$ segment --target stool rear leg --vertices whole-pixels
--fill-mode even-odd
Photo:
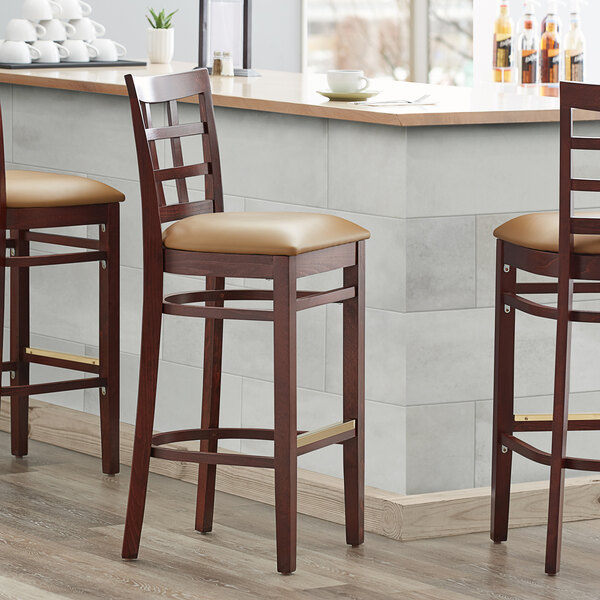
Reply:
[[[344,287],[355,286],[357,296],[344,302],[343,307],[343,394],[344,400],[343,415],[344,421],[355,419],[357,424],[356,437],[344,442],[343,446],[344,466],[344,487],[346,530],[346,542],[354,547],[364,543],[364,423],[365,401],[364,395],[365,375],[365,345],[364,262],[364,242],[358,242],[357,247],[357,264],[344,269]]]
[[[146,499],[156,398],[161,331],[163,278],[162,265],[156,261],[147,261],[144,271],[144,296],[137,412],[130,484],[122,553],[122,558],[136,559],[138,554]]]
[[[297,519],[297,436],[296,341],[296,286],[295,257],[275,256],[274,261],[274,350],[275,430],[274,437],[277,568],[281,574],[289,574],[296,570]]]
[[[204,361],[204,372],[201,428],[219,428],[222,356],[223,334],[223,319],[206,319],[205,324]],[[216,474],[216,465],[199,464],[195,530],[205,533],[212,531],[214,509]],[[206,289],[224,290],[225,278],[206,277]],[[200,444],[200,450],[204,452],[216,452],[218,448],[218,440],[203,440]],[[206,302],[206,306],[223,306],[223,302]]]
[[[105,474],[117,474],[120,468],[119,455],[119,427],[120,423],[119,392],[120,347],[119,342],[120,300],[119,217],[119,204],[115,203],[107,206],[107,222],[104,228],[100,227],[100,248],[108,253],[106,263],[99,266],[100,309],[99,338],[100,376],[106,379],[106,388],[100,392],[100,409],[102,452],[102,469]]]
[[[16,362],[15,377],[11,379],[11,385],[20,386],[29,385],[30,379],[30,372],[29,363],[24,360],[25,348],[30,345],[30,291],[29,268],[22,268],[12,267],[10,274],[10,360]],[[11,453],[19,458],[28,454],[28,418],[29,396],[11,396]],[[16,231],[11,232],[16,240],[15,256],[29,256],[29,243],[25,238],[25,231]]]
[[[512,423],[514,408],[514,356],[515,334],[515,309],[505,310],[504,293],[514,291],[516,284],[516,268],[510,265],[505,272],[504,243],[498,239],[497,248],[496,277],[496,301],[494,380],[493,431],[492,450],[492,493],[491,538],[496,543],[506,541],[508,534],[512,458],[512,452],[502,445],[501,436],[505,433],[512,433]]]
[[[551,462],[547,540],[546,549],[546,573],[553,575],[559,571],[561,550],[565,476],[564,461],[566,454],[568,419],[569,376],[570,372],[571,337],[572,326],[569,315],[572,308],[573,288],[573,282],[567,276],[559,281],[559,292],[555,368],[555,381],[552,435]]]

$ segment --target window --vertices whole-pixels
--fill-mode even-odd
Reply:
[[[307,69],[313,72],[323,72],[331,68],[362,68],[369,77],[387,77],[401,80],[428,81],[432,83],[468,85],[472,82],[473,48],[473,0],[305,0],[307,23]]]

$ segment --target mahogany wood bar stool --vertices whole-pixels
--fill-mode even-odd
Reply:
[[[516,452],[529,459],[550,467],[549,510],[545,569],[548,574],[556,574],[559,569],[561,543],[565,469],[600,471],[600,461],[566,456],[567,431],[600,430],[600,414],[569,415],[568,411],[571,322],[600,323],[600,312],[573,310],[573,293],[600,293],[600,213],[573,213],[573,192],[600,192],[600,180],[574,178],[572,172],[572,150],[600,150],[600,138],[578,137],[573,134],[573,110],[600,111],[600,86],[562,82],[560,88],[561,101],[560,118],[560,212],[520,216],[500,226],[494,233],[497,241],[495,375],[494,398],[491,537],[496,543],[507,540],[512,454]],[[554,403],[552,415],[514,415],[514,366],[515,314],[517,310],[536,316],[557,320]],[[533,431],[552,431],[551,453],[547,453],[523,441],[514,434]],[[555,278],[558,282],[542,283],[517,283],[518,270]],[[523,295],[557,293],[558,307],[554,308],[526,299]]]
[[[201,532],[212,531],[216,465],[223,464],[275,469],[277,571],[288,574],[296,569],[297,456],[336,443],[343,443],[347,543],[356,546],[363,542],[364,464],[364,248],[369,232],[355,224],[331,215],[294,213],[224,213],[220,162],[209,76],[205,68],[186,73],[144,78],[126,77],[131,103],[142,193],[144,253],[144,294],[139,391],[131,480],[122,554],[124,558],[137,558],[145,504],[150,457],[199,463],[196,529]],[[219,427],[219,413],[223,328],[223,319],[260,320],[274,322],[274,429],[228,429]],[[312,432],[297,431],[296,411],[296,312],[334,302],[343,302],[343,351],[344,357],[343,422]],[[201,428],[152,434],[153,428],[162,314],[206,318]],[[217,452],[217,440],[230,438],[274,440],[274,457]],[[343,268],[343,287],[323,292],[297,292],[297,278]],[[206,276],[206,291],[169,295],[163,299],[163,273]],[[273,279],[273,290],[224,290],[225,277]],[[204,162],[185,166],[180,138],[187,136],[201,136]],[[200,121],[180,125],[177,100],[197,96]],[[189,202],[186,177],[205,175],[206,200]],[[272,311],[224,306],[228,300],[273,300]],[[156,141],[170,140],[173,167],[160,168]],[[151,105],[166,104],[168,127],[153,127],[151,117]],[[162,183],[175,179],[179,202],[166,205]],[[201,439],[199,452],[165,448],[164,444]],[[162,234],[161,224],[174,221]]]
[[[102,183],[82,177],[30,171],[6,171],[2,138],[2,126],[0,117],[0,227],[6,232],[0,238],[0,253],[3,263],[0,272],[0,314],[4,317],[5,266],[10,269],[10,360],[2,363],[2,372],[10,371],[10,385],[0,387],[0,395],[11,398],[11,438],[12,454],[21,457],[28,453],[28,408],[30,396],[79,389],[99,388],[102,447],[102,469],[105,474],[119,473],[119,203],[125,199],[120,192]],[[99,358],[59,353],[30,346],[30,290],[29,271],[31,267],[73,264],[97,261],[99,268]],[[94,375],[88,377],[48,383],[30,384],[30,367],[32,363],[61,368]],[[78,225],[99,225],[99,240],[42,232],[32,230]],[[78,252],[30,255],[30,242],[83,249]],[[3,326],[0,325],[0,349],[2,345]],[[58,304],[56,311],[64,309]]]

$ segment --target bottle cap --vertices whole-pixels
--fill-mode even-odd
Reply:
[[[233,54],[229,51],[224,51],[223,54],[224,57],[231,57],[232,55]]]
[[[214,51],[214,57],[222,57],[223,53],[220,51]]]

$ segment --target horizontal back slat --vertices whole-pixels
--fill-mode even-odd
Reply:
[[[210,164],[204,163],[197,164],[156,170],[154,172],[156,180],[162,182],[177,179],[181,179],[198,176],[209,175],[211,172]]]
[[[596,235],[600,234],[600,217],[596,218],[574,217],[571,220],[571,231],[573,234]]]
[[[600,192],[600,180],[586,179],[571,179],[571,191],[590,192]]]
[[[212,200],[204,200],[200,201],[179,204],[167,205],[160,208],[160,217],[162,223],[178,220],[183,218],[200,214],[206,214],[214,212],[214,205]]]
[[[183,74],[177,74],[163,75],[151,77],[136,77],[135,82],[138,98],[141,101],[147,103],[160,103],[196,96],[210,91],[210,81],[206,69],[200,69]]]
[[[572,137],[571,145],[572,149],[581,150],[600,150],[600,138],[576,137]]]
[[[207,129],[206,124],[201,122],[192,123],[147,129],[146,134],[148,141],[153,141],[157,140],[170,139],[178,137],[183,137],[207,134]]]
[[[600,86],[592,84],[568,82],[561,82],[560,89],[561,106],[590,111],[595,112],[600,112]]]

